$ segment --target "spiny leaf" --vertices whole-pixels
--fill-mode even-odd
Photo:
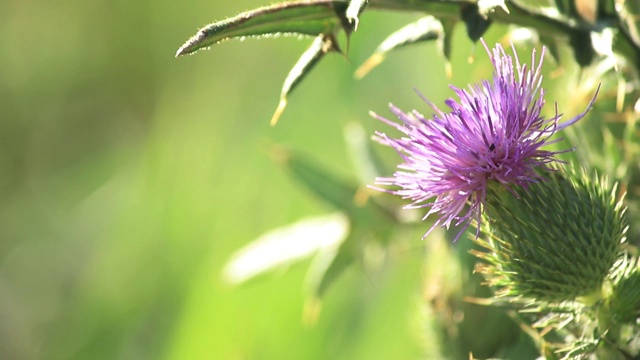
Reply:
[[[328,52],[333,51],[341,53],[340,49],[335,38],[332,34],[321,34],[316,38],[312,44],[303,54],[298,61],[290,71],[284,82],[281,92],[279,104],[271,120],[271,125],[275,125],[286,107],[289,94],[293,91],[300,82]]]
[[[348,4],[344,1],[317,0],[313,1],[298,1],[276,4],[242,13],[232,18],[210,24],[200,30],[182,46],[178,50],[175,56],[179,56],[192,53],[202,48],[233,38],[252,36],[263,36],[285,34],[297,34],[314,36],[331,33],[340,28],[348,29],[348,21],[344,15]]]
[[[363,77],[371,70],[382,62],[390,51],[409,45],[432,40],[439,39],[444,33],[442,25],[434,16],[427,16],[413,23],[407,25],[388,36],[378,47],[372,56],[362,65],[355,71],[355,77],[359,79]]]
[[[589,39],[590,31],[601,31],[594,26],[586,24],[580,24],[575,21],[559,16],[555,13],[547,9],[533,9],[526,6],[522,1],[512,0],[505,3],[504,11],[497,11],[487,14],[488,18],[497,22],[532,28],[538,32],[542,41],[551,45],[551,39],[556,39],[569,40],[573,50],[576,61],[582,66],[590,64],[595,54]],[[621,39],[618,45],[623,48],[619,50],[629,58],[633,58],[632,63],[637,59],[640,49],[636,48],[626,39]]]

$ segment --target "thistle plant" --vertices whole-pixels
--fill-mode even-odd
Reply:
[[[625,258],[626,235],[627,229],[624,206],[616,188],[605,179],[594,175],[583,169],[577,170],[570,166],[563,166],[544,173],[545,179],[525,188],[516,189],[516,195],[490,191],[482,227],[483,237],[474,239],[479,248],[472,252],[482,261],[477,264],[476,271],[485,275],[487,282],[495,291],[495,302],[517,307],[537,315],[538,326],[546,326],[564,337],[566,343],[561,346],[551,345],[545,346],[566,357],[581,357],[594,354],[601,358],[615,358],[638,351],[629,349],[630,342],[637,334],[637,327],[626,333],[613,330],[630,322],[632,312],[638,310],[637,295],[629,293],[636,269]]]
[[[555,133],[581,119],[591,107],[595,98],[591,100],[586,111],[568,121],[560,123],[560,114],[546,119],[540,114],[544,103],[544,91],[541,87],[541,70],[544,47],[537,65],[535,51],[532,55],[531,68],[508,55],[499,44],[491,52],[482,41],[495,68],[493,81],[469,86],[468,90],[452,87],[459,100],[449,99],[446,103],[450,110],[445,113],[426,100],[436,113],[432,119],[428,119],[418,112],[405,113],[391,104],[391,110],[403,123],[398,125],[373,113],[379,119],[395,127],[406,136],[398,139],[389,137],[386,133],[377,132],[378,141],[393,148],[400,153],[404,160],[392,178],[377,178],[377,184],[399,186],[401,190],[388,190],[392,193],[414,201],[406,207],[431,208],[424,218],[432,214],[441,215],[432,227],[464,224],[463,231],[474,218],[480,225],[489,187],[496,187],[515,193],[517,187],[527,187],[531,183],[540,180],[537,170],[548,168],[549,163],[556,161],[554,157],[558,152],[541,149]]]
[[[330,53],[342,53],[349,44],[340,44],[340,32],[349,40],[369,10],[422,12],[426,16],[390,35],[355,73],[360,78],[399,48],[435,40],[446,61],[446,74],[456,70],[450,64],[454,24],[464,23],[469,39],[481,42],[493,66],[493,77],[461,87],[450,85],[455,97],[445,101],[446,109],[423,98],[433,115],[389,106],[397,121],[372,113],[383,124],[372,139],[395,150],[401,160],[392,174],[357,125],[347,129],[347,138],[361,175],[361,184],[342,179],[297,152],[278,147],[273,155],[306,188],[337,209],[339,213],[269,233],[233,257],[225,272],[229,281],[239,283],[275,268],[315,255],[308,277],[309,297],[307,320],[313,322],[319,315],[319,304],[332,284],[350,265],[373,270],[372,251],[384,252],[411,241],[402,230],[416,225],[398,209],[408,209],[433,223],[423,227],[425,244],[435,241],[435,229],[457,227],[450,237],[449,247],[466,249],[445,259],[483,276],[481,292],[468,272],[464,285],[444,291],[425,306],[442,310],[442,304],[456,304],[450,313],[466,311],[465,318],[482,318],[466,304],[481,304],[501,312],[501,328],[518,329],[529,339],[515,346],[504,332],[488,331],[477,323],[435,321],[448,333],[476,333],[487,346],[479,350],[459,339],[457,355],[502,358],[594,358],[619,359],[640,357],[640,267],[636,245],[640,223],[634,215],[640,203],[636,184],[640,154],[636,125],[640,111],[640,36],[636,20],[640,7],[634,1],[558,1],[546,7],[529,7],[518,1],[446,1],[360,0],[344,1],[315,0],[286,2],[261,8],[204,27],[177,50],[178,57],[229,39],[294,34],[315,37],[285,80],[272,124],[282,117],[290,95],[317,63]],[[546,107],[542,65],[546,56],[561,62],[564,48],[571,48],[587,97],[566,121],[558,110],[566,111],[566,102]],[[512,35],[508,50],[483,38],[493,23],[509,24],[521,32],[525,26],[529,41],[521,42]],[[622,130],[607,126],[599,109],[608,107],[615,88],[615,118],[624,120]],[[530,59],[518,59],[516,48],[531,54]],[[566,145],[560,133],[579,144]],[[467,227],[476,228],[466,239]],[[586,123],[596,128],[589,133]]]

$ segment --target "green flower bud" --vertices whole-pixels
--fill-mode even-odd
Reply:
[[[488,191],[482,229],[486,237],[475,240],[488,251],[474,253],[489,263],[478,266],[479,271],[485,273],[491,285],[497,286],[499,295],[553,302],[576,300],[589,304],[602,299],[602,285],[621,253],[627,227],[624,217],[625,210],[621,201],[616,199],[616,186],[611,187],[606,179],[592,179],[585,171],[563,170],[542,173],[543,179],[526,188],[514,188],[510,191]]]

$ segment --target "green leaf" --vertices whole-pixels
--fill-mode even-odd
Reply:
[[[332,34],[322,34],[317,37],[309,48],[305,51],[291,70],[284,82],[281,92],[279,104],[271,120],[271,125],[275,125],[286,107],[289,95],[297,86],[302,80],[328,52],[333,51],[341,53],[340,49],[335,38]]]
[[[310,296],[315,299],[320,299],[330,287],[353,263],[365,266],[372,261],[367,259],[367,252],[372,250],[374,243],[373,239],[380,235],[380,231],[372,230],[370,224],[355,221],[351,223],[350,232],[344,241],[338,247],[324,249],[318,253],[314,259],[307,275],[307,286]],[[379,241],[378,244],[388,244],[388,241]]]
[[[487,17],[490,13],[494,12],[496,8],[500,8],[507,13],[510,13],[505,3],[505,0],[480,0],[477,2],[478,10],[479,14],[483,17]]]
[[[432,16],[427,16],[413,23],[407,25],[388,36],[377,48],[373,55],[362,65],[355,71],[355,77],[359,79],[362,78],[375,67],[381,63],[386,57],[388,53],[394,50],[405,46],[441,38],[444,33],[442,23]]]
[[[339,209],[349,214],[353,214],[356,210],[357,206],[355,200],[358,187],[354,183],[346,181],[335,176],[297,152],[285,151],[277,154],[280,159],[284,160],[284,163],[295,179],[313,192],[317,196]]]
[[[355,223],[366,227],[381,234],[380,240],[384,242],[388,231],[397,220],[393,211],[369,196],[369,193],[352,182],[341,179],[312,161],[298,153],[284,150],[275,153],[282,160],[293,177],[318,197],[346,214]]]
[[[178,50],[175,56],[179,56],[192,53],[198,50],[232,38],[240,38],[250,36],[264,36],[286,34],[295,34],[315,36],[322,34],[330,34],[341,28],[348,29],[348,21],[345,16],[348,3],[343,1],[315,0],[313,1],[298,1],[276,4],[242,13],[232,18],[210,24],[200,30],[182,46]]]
[[[349,221],[341,212],[328,215],[307,218],[286,226],[269,231],[233,254],[225,266],[223,272],[225,280],[232,284],[240,284],[279,268],[285,267],[313,255],[318,252],[333,252],[343,243],[349,232]]]
[[[451,56],[453,34],[457,21],[452,19],[447,19],[442,21],[443,30],[442,41],[439,41],[440,50],[445,59],[445,73],[448,79],[452,79],[452,68],[450,60]]]
[[[387,168],[374,150],[373,146],[374,142],[370,140],[370,137],[365,135],[365,131],[360,124],[355,122],[347,124],[345,128],[345,138],[347,143],[350,156],[355,170],[362,184],[372,184],[376,178],[393,172]]]
[[[549,53],[554,60],[559,63],[560,61],[560,53],[557,38],[552,36],[550,36],[547,34],[540,34],[539,36],[540,42],[541,42],[546,46],[549,51]]]
[[[475,42],[480,39],[485,32],[491,24],[491,20],[485,15],[481,13],[479,8],[477,4],[465,4],[461,6],[461,15],[462,19],[465,23],[468,37]]]
[[[591,40],[591,36],[589,32],[586,31],[582,32],[573,32],[570,36],[570,40],[569,42],[573,50],[576,61],[581,67],[585,67],[591,63],[596,55]]]
[[[353,234],[350,234],[344,242],[336,249],[329,249],[319,252],[314,259],[310,268],[307,274],[307,285],[309,293],[312,298],[320,299],[333,282],[352,264],[355,259],[353,248]]]

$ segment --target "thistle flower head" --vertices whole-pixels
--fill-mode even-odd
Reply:
[[[505,193],[489,192],[482,232],[487,235],[474,241],[488,252],[473,252],[478,257],[486,261],[475,270],[485,274],[489,283],[498,289],[497,294],[509,297],[551,302],[571,301],[580,297],[580,302],[587,304],[601,300],[604,283],[622,253],[628,228],[625,215],[626,209],[615,185],[611,184],[606,178],[569,166],[564,166],[558,171],[545,173],[545,180],[534,184],[527,189],[517,188],[518,197]]]
[[[451,98],[444,102],[450,109],[444,112],[423,97],[435,113],[432,118],[427,118],[415,110],[407,113],[390,104],[390,109],[402,123],[396,123],[373,113],[374,117],[394,127],[405,135],[400,138],[393,138],[382,132],[376,132],[376,140],[395,149],[403,159],[392,177],[376,179],[376,184],[384,186],[380,190],[392,193],[413,201],[404,208],[430,208],[423,220],[433,214],[438,217],[433,226],[424,236],[437,226],[445,227],[463,225],[458,237],[475,218],[479,224],[489,186],[499,186],[512,192],[514,187],[525,187],[541,178],[536,172],[555,161],[556,152],[542,149],[542,146],[556,141],[549,139],[554,133],[580,120],[592,106],[595,96],[585,111],[568,121],[560,123],[561,114],[556,111],[554,117],[546,118],[540,114],[544,104],[544,91],[541,87],[542,77],[541,71],[544,47],[538,60],[533,50],[530,66],[521,64],[513,47],[513,58],[498,44],[491,50],[482,42],[494,66],[492,82],[486,80],[463,89],[450,86],[458,99]]]

